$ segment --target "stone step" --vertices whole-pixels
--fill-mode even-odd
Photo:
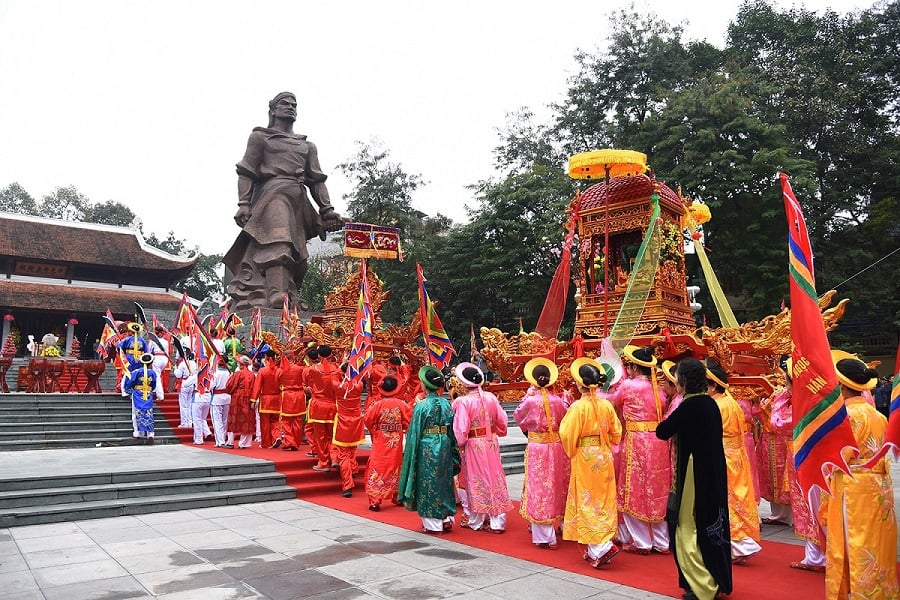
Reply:
[[[92,436],[94,437],[74,439],[60,438],[40,440],[20,440],[0,441],[0,452],[7,451],[48,449],[55,448],[78,448],[120,446],[130,446],[141,445],[142,441],[132,437],[129,429],[129,436],[103,437]],[[179,437],[172,435],[157,433],[155,437],[155,444],[180,444]]]
[[[44,430],[40,429],[4,431],[0,431],[0,441],[10,441],[29,440],[40,442],[47,440],[69,440],[73,441],[92,438],[110,439],[131,436],[133,431],[131,420],[114,423],[95,424],[80,428]],[[166,433],[162,431],[155,431],[155,435]],[[167,433],[171,433],[170,429]]]
[[[266,461],[255,461],[226,464],[186,467],[175,470],[169,469],[148,469],[133,471],[70,474],[65,476],[66,486],[93,486],[115,484],[119,485],[151,481],[215,477],[230,477],[234,476],[275,473],[274,463]],[[61,481],[36,475],[32,477],[24,477],[0,479],[0,492],[23,490],[37,490],[58,487]]]
[[[131,411],[120,411],[102,415],[98,414],[82,413],[61,414],[50,417],[29,415],[19,415],[14,417],[4,416],[0,425],[0,432],[26,429],[33,430],[64,430],[66,425],[94,425],[98,423],[123,423],[130,422],[131,416]]]
[[[285,476],[275,472],[204,477],[167,479],[114,483],[94,485],[70,485],[66,487],[45,488],[10,491],[0,493],[0,515],[9,512],[13,509],[41,505],[71,504],[153,496],[183,495],[255,488],[275,487],[285,484]]]
[[[297,497],[296,489],[288,486],[280,485],[253,489],[229,490],[214,492],[179,494],[87,502],[26,507],[14,509],[0,513],[0,528],[102,518],[238,504],[293,499]]]

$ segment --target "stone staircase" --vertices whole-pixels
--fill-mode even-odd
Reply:
[[[297,498],[296,489],[286,485],[284,475],[276,472],[272,462],[225,455],[179,445],[179,440],[159,406],[155,408],[155,444],[136,447],[141,442],[132,438],[131,401],[115,393],[91,394],[43,394],[13,393],[0,395],[0,527],[59,522],[232,504]]]
[[[140,443],[132,437],[131,400],[114,393],[91,394],[59,393],[44,394],[12,393],[0,395],[0,450],[19,450],[134,445]],[[178,443],[178,438],[156,408],[155,444]]]
[[[0,483],[0,527],[8,527],[130,515],[234,504],[290,499],[297,498],[297,490],[285,484],[285,475],[275,472],[273,463],[262,461],[243,461],[216,465],[200,465],[189,467],[149,468],[123,472],[95,472],[73,473],[58,477],[35,476],[1,478]],[[131,452],[145,452],[135,448]],[[136,454],[133,460],[140,460]]]

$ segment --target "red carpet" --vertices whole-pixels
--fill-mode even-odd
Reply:
[[[590,568],[582,558],[584,548],[573,542],[562,542],[558,551],[540,550],[532,544],[526,521],[519,516],[517,508],[508,514],[507,532],[500,536],[455,527],[444,539],[552,567],[677,598],[681,597],[682,590],[677,586],[677,572],[672,557],[659,555],[639,556],[620,552],[611,563],[598,570]],[[337,473],[324,473],[311,470],[316,460],[306,456],[309,446],[304,446],[297,452],[255,448],[239,450],[215,448],[211,441],[200,448],[273,461],[277,471],[286,475],[287,484],[296,488],[298,498],[354,515],[415,531],[421,530],[421,521],[416,513],[388,504],[379,512],[369,511],[363,488],[363,477],[368,451],[358,451],[360,471],[354,496],[346,499],[340,495],[340,479]],[[824,575],[788,568],[789,563],[803,558],[803,546],[763,541],[763,553],[743,565],[733,567],[734,591],[728,598],[735,600],[762,598],[769,600],[818,600],[824,598]],[[179,420],[177,400],[168,398],[158,406],[174,428]],[[174,429],[183,443],[192,444],[191,430]]]

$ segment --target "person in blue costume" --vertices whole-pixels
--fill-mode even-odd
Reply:
[[[121,381],[121,388],[122,396],[127,396],[129,395],[125,388],[125,382],[128,378],[131,372],[140,367],[140,359],[143,354],[150,352],[149,344],[141,335],[143,328],[140,323],[132,322],[127,324],[126,331],[129,335],[120,341],[116,346],[117,353],[122,359],[123,371]]]
[[[153,407],[154,399],[162,400],[162,393],[157,387],[157,376],[152,367],[153,355],[149,353],[143,353],[136,365],[132,367],[127,378],[123,380],[123,390],[132,398],[132,411],[133,437],[137,439],[146,439],[146,443],[150,444],[154,443],[154,422]]]
[[[443,374],[433,366],[427,365],[420,368],[418,376],[428,394],[415,404],[407,434],[405,450],[399,482],[398,499],[409,510],[417,511],[422,520],[423,533],[440,534],[451,530],[456,509],[456,502],[453,478],[460,470],[460,453],[453,431],[453,414],[450,401],[441,395],[445,381]]]

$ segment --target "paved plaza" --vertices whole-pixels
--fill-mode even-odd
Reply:
[[[316,505],[302,500],[289,500],[0,529],[0,595],[7,600],[107,600],[156,597],[168,600],[270,598],[276,600],[299,598],[342,600],[362,598],[399,599],[455,598],[519,600],[524,597],[612,600],[668,598],[653,593],[463,545],[446,538],[429,536]],[[44,469],[49,476],[64,466],[28,464],[30,460],[39,460],[42,451],[4,453],[0,460],[3,471]],[[764,526],[764,538],[789,543],[799,543],[789,528]],[[96,460],[91,449],[65,450],[71,461]],[[198,454],[214,462],[223,455],[179,446],[194,462]],[[508,477],[511,493],[518,500],[523,475]],[[171,449],[159,453],[160,461],[185,459]],[[129,448],[136,458],[149,448]],[[900,472],[894,464],[894,482],[900,481]]]

